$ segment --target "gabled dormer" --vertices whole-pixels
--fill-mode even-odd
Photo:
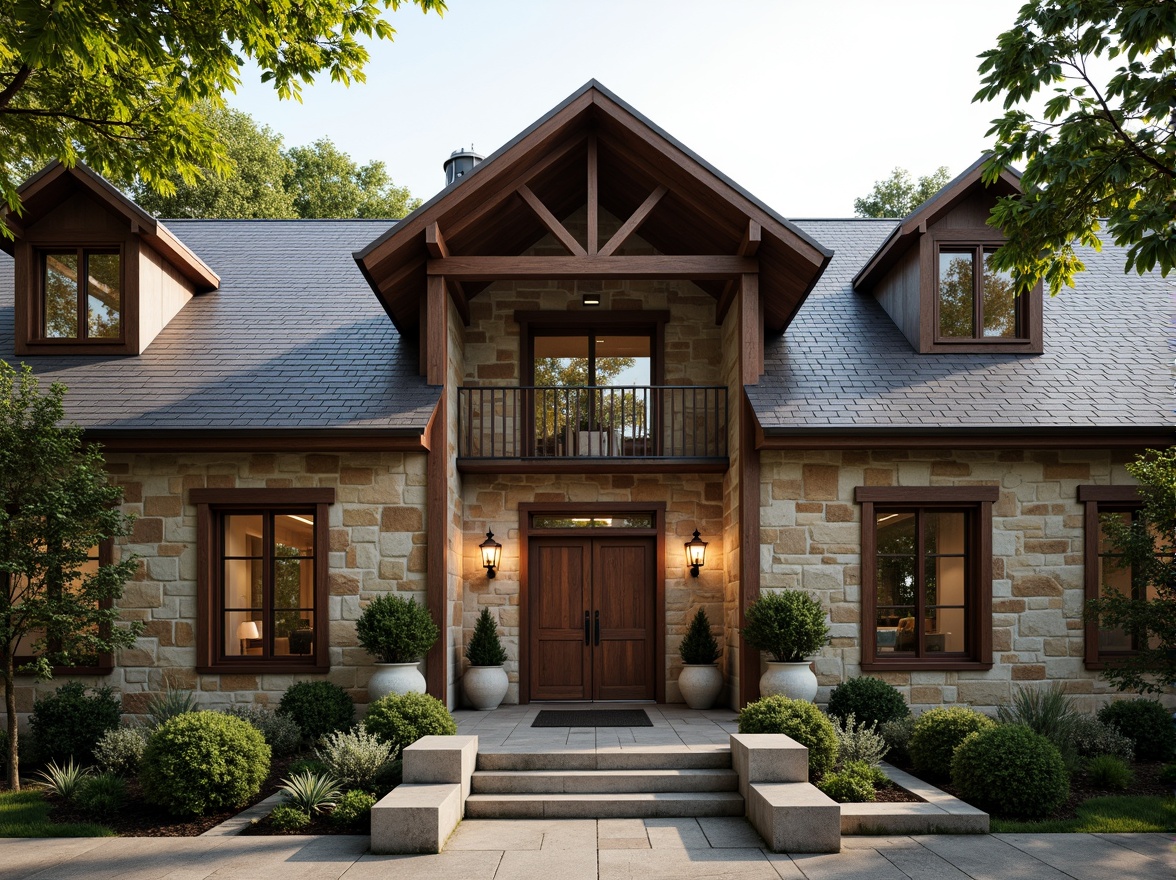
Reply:
[[[13,256],[15,267],[15,355],[138,355],[195,294],[217,289],[220,277],[163,225],[82,163],[70,168],[56,161],[28,180],[19,190],[24,212],[18,217],[6,212],[2,217],[15,236],[14,241],[0,237],[0,246]]]
[[[1011,275],[993,270],[989,257],[1006,239],[986,223],[997,198],[1021,192],[1019,174],[1006,168],[994,184],[985,187],[980,178],[987,157],[983,157],[903,219],[854,280],[854,290],[874,296],[917,351],[924,354],[941,353],[1037,354],[1042,352],[1042,290],[1039,283],[1028,295],[1014,296]]]

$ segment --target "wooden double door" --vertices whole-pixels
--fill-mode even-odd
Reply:
[[[651,537],[534,538],[530,541],[528,579],[531,700],[653,700],[656,692],[656,541]]]

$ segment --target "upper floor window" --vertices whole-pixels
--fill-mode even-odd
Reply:
[[[937,248],[936,321],[938,342],[990,340],[1007,341],[1027,339],[1024,297],[1015,296],[1012,274],[993,268],[991,259],[998,246],[959,244],[942,244]]]
[[[42,251],[41,333],[44,340],[90,341],[103,340],[118,341],[122,339],[122,287],[121,258],[118,249],[73,248]]]

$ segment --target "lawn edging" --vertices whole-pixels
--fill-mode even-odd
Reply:
[[[989,833],[990,819],[988,814],[935,787],[912,775],[883,762],[880,767],[894,784],[923,799],[923,803],[897,803],[887,802],[841,803],[841,834],[927,834],[944,833],[957,834],[970,833],[974,834]]]

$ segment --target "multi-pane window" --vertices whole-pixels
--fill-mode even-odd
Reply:
[[[42,253],[42,299],[41,332],[45,340],[119,340],[122,336],[122,295],[121,260],[118,250],[73,248],[47,250]]]
[[[953,245],[942,244],[937,251],[937,335],[940,340],[1002,340],[1025,339],[1028,335],[1025,325],[1023,299],[1015,295],[1011,273],[996,270],[992,264],[992,257],[998,247],[978,245]]]
[[[991,503],[997,496],[997,487],[859,487],[856,499],[862,503],[862,665],[864,669],[909,668],[969,668],[991,665]]]

